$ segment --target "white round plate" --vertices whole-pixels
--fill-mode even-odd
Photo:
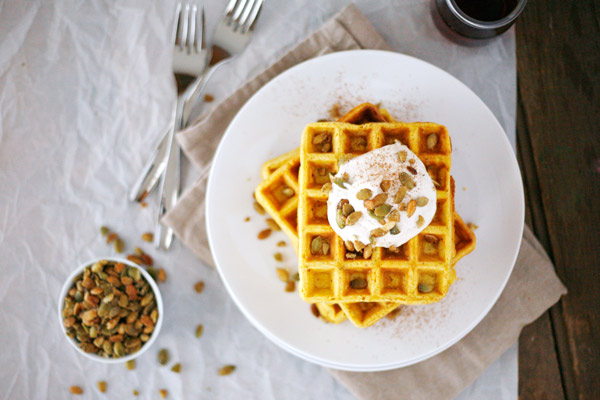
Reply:
[[[332,368],[359,371],[385,370],[409,365],[435,355],[458,341],[473,329],[489,311],[501,293],[511,273],[521,241],[524,217],[524,197],[520,174],[514,153],[501,126],[486,105],[467,87],[449,74],[421,60],[391,52],[359,50],[330,54],[302,63],[279,75],[255,94],[238,113],[228,128],[216,153],[208,184],[206,210],[209,241],[218,269],[228,290],[240,309],[256,328],[281,347],[302,358]],[[367,102],[382,104],[396,119],[408,122],[430,121],[446,125],[451,136],[453,147],[451,172],[456,181],[456,208],[465,221],[478,224],[476,250],[460,261],[456,267],[458,278],[442,301],[431,305],[405,307],[396,319],[383,319],[368,329],[358,329],[348,321],[338,325],[328,324],[314,317],[297,293],[286,293],[274,270],[278,266],[290,266],[293,274],[298,264],[292,246],[277,247],[276,243],[287,238],[279,231],[266,240],[257,240],[257,232],[266,228],[265,217],[254,212],[251,194],[261,181],[260,168],[264,162],[299,146],[302,131],[306,124],[329,116],[329,111],[337,103],[344,112],[356,104]],[[277,263],[272,256],[277,251],[284,251],[284,263]]]

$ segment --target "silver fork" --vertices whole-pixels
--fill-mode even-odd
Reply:
[[[231,0],[226,8],[224,17],[219,23],[215,32],[211,49],[211,56],[210,67],[201,74],[186,90],[183,95],[183,102],[178,104],[176,123],[175,128],[179,130],[187,126],[192,108],[199,98],[209,79],[218,67],[231,60],[242,52],[248,43],[254,30],[255,24],[263,4],[263,0]],[[161,182],[161,190],[158,220],[155,230],[154,241],[155,248],[167,250],[170,246],[173,238],[173,231],[169,228],[163,226],[160,220],[176,203],[179,195],[180,185],[180,152],[178,147],[175,151],[171,150]],[[172,146],[176,146],[175,140],[171,138]]]
[[[199,8],[196,4],[187,4],[178,3],[176,7],[172,40],[174,44],[172,65],[174,74],[176,77],[182,74],[197,77],[207,68],[210,57],[210,51],[205,47],[204,34],[204,7]],[[184,99],[180,93],[173,109],[169,125],[159,144],[144,167],[141,173],[129,192],[129,200],[142,202],[158,183],[166,167],[171,144],[170,140],[173,136],[169,133],[175,128],[177,111],[183,105]]]

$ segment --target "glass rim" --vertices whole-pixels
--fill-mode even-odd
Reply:
[[[517,0],[517,3],[512,11],[506,16],[498,20],[492,21],[482,21],[471,17],[461,10],[456,3],[456,0],[445,0],[445,2],[452,13],[454,15],[463,23],[473,28],[488,30],[504,27],[514,22],[523,10],[528,0]]]

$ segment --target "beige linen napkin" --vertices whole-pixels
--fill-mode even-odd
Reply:
[[[474,330],[459,342],[439,355],[412,366],[385,372],[359,373],[331,370],[331,374],[360,399],[452,399],[478,377],[490,364],[515,343],[523,326],[535,320],[567,291],[556,275],[550,260],[529,229],[526,227],[516,266],[502,295],[490,312]],[[207,241],[204,212],[206,183],[213,154],[227,126],[239,109],[258,89],[275,76],[298,63],[325,53],[362,48],[390,50],[388,46],[367,19],[354,5],[350,5],[267,69],[244,84],[241,88],[218,105],[213,112],[178,135],[179,141],[185,153],[200,169],[200,177],[182,197],[176,207],[164,217],[163,222],[172,228],[178,237],[205,262],[214,265]]]

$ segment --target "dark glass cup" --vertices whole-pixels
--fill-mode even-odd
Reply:
[[[451,30],[465,37],[473,39],[488,39],[497,36],[509,29],[523,10],[528,0],[434,0],[440,17]]]

